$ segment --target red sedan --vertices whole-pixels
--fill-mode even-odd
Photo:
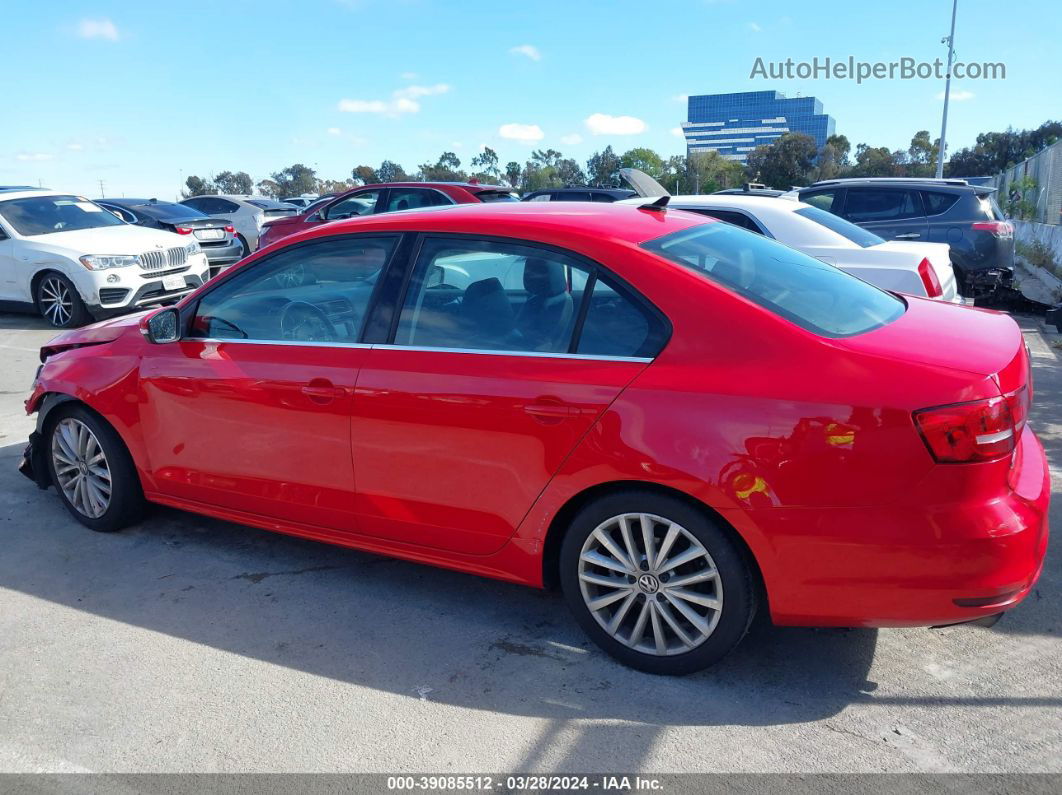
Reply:
[[[659,206],[524,204],[466,206],[328,224],[250,257],[172,307],[64,333],[41,349],[44,362],[26,406],[38,421],[21,468],[43,488],[53,484],[72,516],[94,530],[113,531],[136,521],[149,501],[262,528],[540,587],[558,582],[576,618],[593,640],[624,663],[655,673],[681,674],[712,664],[739,642],[758,608],[786,625],[915,626],[985,620],[1019,604],[1036,581],[1046,552],[1049,477],[1043,449],[1026,422],[1032,389],[1028,356],[1018,326],[1005,314],[890,294],[764,237],[709,219]]]
[[[299,215],[283,217],[267,223],[262,227],[259,243],[259,249],[291,235],[325,223],[357,217],[404,210],[457,204],[495,202],[499,201],[516,202],[519,198],[508,188],[489,184],[463,183],[402,182],[362,186],[342,194],[324,204],[316,203]]]

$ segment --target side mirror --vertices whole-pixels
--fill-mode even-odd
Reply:
[[[147,319],[144,331],[146,337],[152,344],[161,344],[175,342],[181,338],[180,327],[180,311],[175,307],[167,307],[155,313]]]

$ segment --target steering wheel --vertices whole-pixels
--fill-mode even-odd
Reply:
[[[306,273],[304,265],[299,263],[276,273],[274,279],[280,287],[295,287],[303,285],[306,281]]]
[[[282,309],[280,317],[280,330],[282,339],[303,342],[328,342],[337,340],[334,329],[324,312],[314,305],[299,301],[294,301],[289,303]]]

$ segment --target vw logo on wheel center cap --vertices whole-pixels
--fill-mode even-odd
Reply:
[[[647,594],[655,594],[659,589],[659,583],[657,579],[654,575],[646,573],[639,577],[637,582],[639,590]]]

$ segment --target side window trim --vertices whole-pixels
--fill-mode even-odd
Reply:
[[[575,252],[536,241],[498,236],[457,233],[418,233],[404,264],[405,270],[391,319],[389,332],[385,341],[373,345],[380,349],[451,353],[472,353],[543,358],[568,358],[609,361],[653,361],[666,347],[672,335],[673,327],[666,314],[619,276],[599,263]],[[562,254],[583,264],[588,272],[588,280],[575,319],[569,351],[578,344],[589,309],[588,297],[592,294],[591,287],[601,281],[647,314],[647,322],[659,330],[657,351],[651,357],[631,356],[614,356],[590,354],[471,349],[400,345],[395,343],[401,314],[410,290],[419,288],[419,282],[413,279],[425,242],[430,239],[485,241],[530,247]]]

